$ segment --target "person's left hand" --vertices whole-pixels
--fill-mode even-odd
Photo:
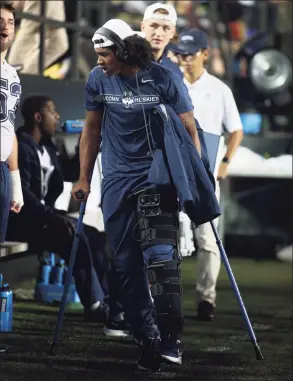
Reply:
[[[226,178],[228,174],[228,163],[221,162],[218,173],[217,180],[222,180]]]
[[[10,179],[10,210],[14,213],[18,214],[21,210],[22,206],[24,205],[22,189],[21,183],[21,179],[19,170],[12,170],[14,171],[9,171]]]
[[[10,211],[12,211],[12,212],[17,214],[21,211],[22,205],[19,204],[14,201],[12,201],[10,207]]]

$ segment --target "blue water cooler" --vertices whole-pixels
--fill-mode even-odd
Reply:
[[[54,253],[50,253],[49,257],[42,258],[40,261],[40,265],[35,288],[35,300],[39,302],[52,303],[61,301],[63,293],[66,273],[67,273],[67,267],[64,260],[56,260]],[[80,303],[80,300],[76,291],[74,280],[70,285],[66,301],[66,303]]]

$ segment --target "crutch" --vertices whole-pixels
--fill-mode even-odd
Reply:
[[[70,257],[68,265],[68,269],[65,281],[64,289],[61,302],[60,307],[58,314],[58,318],[56,326],[52,343],[49,351],[49,355],[56,355],[56,351],[59,341],[63,323],[65,307],[70,284],[71,285],[73,268],[75,261],[80,235],[82,231],[83,223],[83,218],[85,213],[86,205],[86,201],[82,201],[80,206],[79,213],[79,217],[78,219],[75,233],[71,250]],[[84,192],[80,190],[80,191],[76,192],[76,197],[81,200],[84,196]]]
[[[250,338],[253,344],[257,360],[263,359],[263,356],[261,352],[249,318],[244,304],[235,279],[227,256],[219,235],[217,230],[213,221],[210,221],[211,226],[216,240],[217,245],[219,249],[221,257],[223,261],[229,278],[241,310],[241,312],[247,326]],[[199,128],[198,127],[198,131],[202,147],[207,155],[211,170],[212,170],[215,175],[215,168],[217,168],[219,164],[222,159],[221,154],[224,144],[224,138],[214,134],[206,132]]]
[[[248,315],[244,304],[239,290],[235,279],[227,256],[219,235],[217,230],[213,221],[210,222],[214,234],[216,239],[217,244],[223,261],[229,278],[234,292],[240,307],[242,315],[246,323],[250,338],[254,347],[255,352],[257,361],[264,358],[262,354],[255,335]]]

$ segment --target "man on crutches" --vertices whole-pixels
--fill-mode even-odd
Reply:
[[[129,26],[120,20],[111,20],[95,33],[93,40],[98,57],[99,66],[91,72],[86,87],[86,100],[87,118],[80,145],[81,169],[80,181],[73,189],[74,198],[82,200],[81,217],[85,207],[85,201],[90,191],[90,178],[101,140],[101,129],[103,133],[102,157],[103,173],[102,206],[106,231],[114,256],[117,283],[120,288],[123,306],[128,316],[133,334],[140,346],[138,369],[154,371],[160,369],[161,357],[171,357],[180,365],[182,361],[180,346],[183,324],[181,305],[182,292],[177,249],[178,210],[184,209],[196,225],[211,221],[220,214],[212,182],[202,162],[203,158],[190,100],[180,78],[168,70],[151,62],[150,46],[141,37],[135,37]],[[151,284],[152,301],[149,291],[146,270]]]
[[[220,214],[213,187],[200,159],[200,146],[189,97],[181,78],[165,68],[152,62],[151,47],[147,41],[135,35],[128,25],[119,20],[111,20],[95,33],[93,40],[98,57],[98,66],[90,74],[85,90],[86,108],[86,121],[80,144],[80,182],[73,188],[73,193],[81,190],[88,196],[90,189],[89,176],[97,155],[102,131],[102,166],[103,170],[102,207],[106,234],[113,253],[115,283],[119,288],[122,303],[134,335],[140,345],[139,370],[155,370],[159,368],[161,355],[171,359],[178,364],[182,363],[181,344],[183,321],[181,305],[182,292],[177,249],[177,215],[179,207],[186,203],[190,212],[199,223],[209,221]],[[190,152],[187,157],[177,139],[186,140]],[[152,302],[146,277],[146,269],[151,286]],[[168,176],[167,164],[171,168],[172,180]],[[185,175],[182,182],[181,176],[184,171]],[[178,206],[178,196],[182,205]],[[165,150],[167,159],[162,154]]]

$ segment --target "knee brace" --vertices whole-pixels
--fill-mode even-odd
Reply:
[[[140,193],[138,197],[137,211],[138,227],[140,234],[140,244],[142,251],[151,246],[164,244],[168,245],[172,245],[177,248],[178,236],[178,211],[170,212],[161,211],[160,202],[160,195],[151,190],[147,190]]]
[[[174,246],[177,258],[172,260],[156,262],[147,267],[147,273],[149,282],[151,286],[151,294],[153,298],[157,314],[157,322],[162,335],[167,335],[171,333],[181,333],[183,328],[183,317],[181,303],[182,287],[179,267],[180,263],[180,255],[177,249],[178,245],[178,218],[177,201],[171,198],[170,205],[167,199],[168,207],[161,208],[160,194],[154,192],[154,190],[141,191],[138,197],[137,212],[138,226],[140,234],[140,244],[142,251],[152,246],[165,244]]]
[[[183,327],[183,316],[181,302],[182,291],[180,271],[179,267],[180,263],[179,260],[175,260],[156,262],[149,266],[147,268],[148,279],[151,287],[151,294],[153,298],[157,314],[157,322],[162,335],[167,335],[173,333],[182,333]]]

